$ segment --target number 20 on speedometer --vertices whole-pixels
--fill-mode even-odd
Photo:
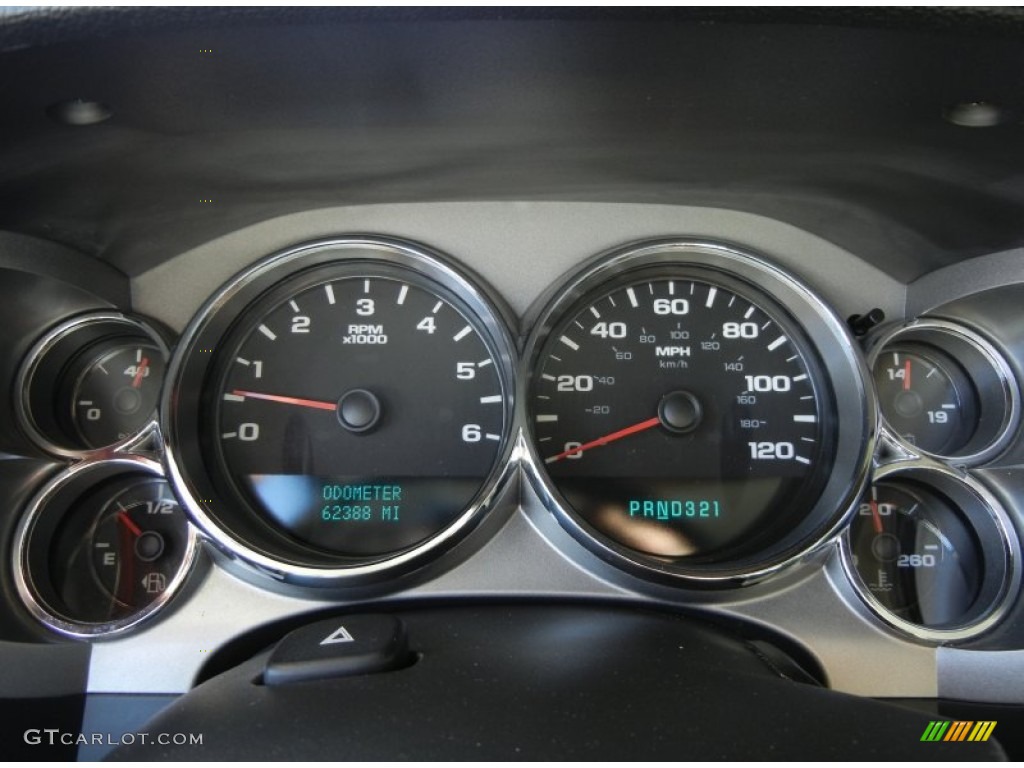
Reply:
[[[535,345],[529,398],[530,424],[538,464],[572,516],[591,535],[620,552],[672,564],[701,567],[735,563],[780,546],[805,524],[829,481],[835,461],[836,411],[834,392],[815,345],[787,306],[742,274],[746,261],[729,270],[701,264],[694,253],[686,263],[654,264],[612,276],[583,291],[561,312],[553,311],[545,337]]]

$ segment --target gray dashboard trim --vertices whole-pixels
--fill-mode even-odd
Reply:
[[[353,232],[376,233],[415,240],[447,253],[487,280],[521,318],[538,296],[565,273],[593,255],[631,241],[666,236],[704,237],[750,247],[799,276],[845,317],[878,306],[890,317],[902,317],[906,290],[901,283],[835,245],[800,229],[759,215],[724,209],[664,205],[544,202],[469,202],[457,203],[385,204],[322,209],[279,217],[236,231],[182,254],[132,279],[135,309],[159,319],[180,332],[217,285],[265,255],[303,241]]]
[[[134,307],[180,330],[217,284],[262,256],[296,242],[354,231],[381,233],[418,240],[448,253],[490,282],[520,317],[550,285],[591,255],[638,238],[686,234],[728,241],[758,250],[779,265],[797,273],[843,317],[879,306],[891,320],[903,318],[907,291],[900,282],[827,241],[783,223],[736,211],[669,206],[574,203],[452,203],[327,208],[268,220],[189,251],[133,279]],[[546,516],[534,515],[540,502],[523,482],[521,506],[489,542],[451,569],[390,596],[396,599],[533,597],[699,606],[715,613],[743,617],[770,627],[804,644],[820,661],[832,687],[852,694],[901,697],[951,696],[1024,702],[1024,690],[1011,691],[1010,677],[990,697],[985,687],[970,683],[970,671],[994,654],[932,647],[906,641],[857,609],[843,579],[835,541],[800,567],[769,582],[725,593],[664,589],[614,576]],[[92,693],[145,692],[175,693],[187,690],[208,654],[245,630],[277,619],[336,606],[340,611],[357,605],[360,598],[331,595],[331,602],[262,589],[215,566],[202,576],[204,580],[161,621],[132,636],[94,644],[88,689]],[[1008,282],[1007,259],[979,260],[967,268],[990,274],[983,280]],[[913,308],[923,307],[926,280],[915,282]]]

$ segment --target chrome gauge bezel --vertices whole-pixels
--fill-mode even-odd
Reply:
[[[489,515],[516,472],[514,452],[515,346],[510,330],[510,313],[480,280],[452,264],[449,258],[421,244],[377,235],[349,235],[302,244],[266,258],[233,277],[208,300],[188,326],[169,365],[168,380],[160,405],[160,421],[165,447],[164,459],[170,481],[190,518],[222,553],[264,576],[286,584],[323,588],[370,585],[409,574],[441,556],[473,531]],[[358,559],[337,555],[333,563],[305,554],[303,547],[272,531],[258,538],[246,529],[258,516],[253,509],[241,509],[216,497],[212,476],[201,457],[198,420],[200,392],[214,365],[210,352],[231,330],[236,320],[253,303],[279,285],[311,271],[334,265],[409,274],[453,297],[473,315],[473,321],[487,336],[485,343],[492,349],[503,389],[506,424],[492,468],[472,501],[450,524],[427,539],[397,553]],[[269,524],[256,522],[269,532]]]
[[[139,317],[112,311],[99,311],[78,315],[62,322],[45,333],[29,350],[15,378],[15,415],[18,425],[33,444],[46,453],[59,458],[72,460],[96,458],[111,452],[131,452],[138,449],[158,433],[158,409],[154,410],[144,425],[132,434],[110,445],[93,448],[75,446],[43,428],[34,414],[38,408],[51,409],[56,403],[36,403],[33,394],[34,380],[50,356],[56,354],[60,359],[53,361],[55,366],[62,368],[83,351],[83,347],[105,337],[140,336],[157,346],[165,361],[172,357],[169,345],[163,333],[154,325]],[[86,336],[82,343],[73,343],[74,336]],[[94,332],[102,334],[96,338],[90,338]]]
[[[880,409],[880,424],[885,441],[892,443],[903,455],[910,457],[928,457],[966,467],[980,466],[998,457],[1008,446],[1013,439],[1021,420],[1021,394],[1013,370],[997,347],[977,332],[961,324],[932,318],[922,318],[885,330],[870,341],[868,355],[868,367],[871,372],[888,346],[894,342],[909,341],[933,347],[947,354],[962,366],[975,387],[981,378],[990,380],[990,388],[998,388],[1001,402],[983,404],[983,407],[999,407],[1002,413],[999,423],[990,436],[972,448],[975,438],[964,447],[972,449],[947,455],[929,452],[907,441],[889,425]]]
[[[959,507],[960,517],[971,526],[986,556],[984,575],[988,584],[983,585],[992,596],[979,606],[971,606],[972,616],[960,624],[946,628],[932,628],[908,621],[894,614],[878,601],[862,581],[853,563],[849,527],[840,538],[840,558],[846,583],[870,614],[901,635],[923,643],[938,645],[968,640],[982,635],[1000,623],[1013,606],[1021,586],[1021,549],[1012,524],[1000,501],[980,482],[967,471],[951,468],[939,462],[925,458],[892,462],[876,469],[872,481],[905,479],[928,488],[949,499]],[[997,553],[1001,562],[989,563],[987,559]]]
[[[687,238],[665,238],[626,245],[595,257],[541,300],[525,347],[520,377],[519,418],[525,433],[524,470],[545,508],[570,535],[589,552],[625,572],[648,581],[702,587],[734,587],[759,582],[811,556],[841,532],[868,477],[877,434],[877,408],[864,361],[846,327],[811,288],[756,253],[723,243]],[[730,562],[689,566],[641,554],[603,536],[578,517],[548,475],[537,449],[529,416],[529,393],[538,368],[538,358],[547,337],[572,308],[585,297],[636,271],[674,267],[737,281],[784,310],[806,336],[831,387],[836,410],[835,455],[832,473],[798,534],[766,554],[752,555]]]
[[[108,454],[71,465],[45,483],[30,501],[15,532],[12,563],[15,588],[24,606],[36,620],[54,632],[67,638],[96,640],[118,637],[160,614],[181,590],[196,564],[200,549],[200,538],[195,528],[189,524],[185,555],[179,568],[161,596],[141,610],[121,620],[95,623],[83,622],[64,615],[47,603],[33,577],[30,561],[34,530],[43,515],[70,515],[76,498],[101,482],[121,476],[147,475],[160,480],[166,480],[159,462],[145,456],[126,454]]]

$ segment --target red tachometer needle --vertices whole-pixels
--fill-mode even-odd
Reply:
[[[904,391],[909,391],[911,387],[911,360],[906,360],[904,367],[904,376],[903,387]]]
[[[136,389],[139,388],[148,368],[149,362],[148,358],[143,358],[137,367],[136,373],[131,386]]]
[[[133,521],[126,512],[123,511],[118,513],[117,518],[132,534],[137,537],[141,536],[143,532]]]
[[[869,503],[872,514],[874,529],[875,527],[876,534],[881,534],[883,531],[883,526],[877,503],[875,500],[871,500]]]
[[[651,428],[658,425],[661,421],[657,416],[644,421],[606,435],[586,443],[576,448],[568,450],[546,459],[545,463],[550,464],[565,458],[571,454],[575,455],[595,447],[602,446],[614,441]]]
[[[235,389],[232,394],[243,397],[264,400],[317,409],[335,411],[338,404],[331,402],[312,400],[280,395],[262,393],[240,390]]]

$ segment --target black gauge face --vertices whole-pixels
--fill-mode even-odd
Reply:
[[[495,466],[507,433],[506,391],[499,364],[479,324],[443,290],[413,273],[366,275],[293,282],[255,302],[223,347],[215,400],[207,404],[214,453],[235,493],[275,528],[316,549],[353,556],[377,556],[406,549],[441,531],[466,510]]]
[[[979,411],[977,394],[970,380],[957,363],[946,355],[924,345],[905,344],[886,346],[874,364],[873,375],[882,414],[895,432],[907,442],[928,452],[943,455],[953,455],[970,441],[978,425]]]
[[[121,341],[112,345],[106,344],[100,353],[91,356],[79,375],[72,393],[71,420],[75,431],[84,445],[90,448],[98,448],[121,442],[141,430],[153,417],[158,400],[165,369],[165,361],[162,353],[155,344],[137,341]]]
[[[650,555],[699,562],[747,550],[782,538],[812,509],[830,472],[833,456],[830,427],[835,419],[830,395],[805,338],[783,311],[748,285],[723,277],[707,278],[676,269],[671,280],[661,274],[624,283],[585,299],[554,327],[537,358],[530,406],[535,445],[557,490],[588,525],[625,548]]]
[[[167,597],[179,574],[190,559],[192,545],[188,523],[165,481],[155,478],[121,478],[104,484],[78,499],[54,527],[50,542],[40,542],[38,552],[47,552],[32,559],[33,581],[42,586],[41,595],[55,613],[73,624],[99,625],[126,620]]]
[[[882,482],[874,485],[861,502],[850,531],[851,562],[863,586],[882,607],[903,620],[928,628],[952,627],[962,622],[977,601],[984,580],[985,564],[979,541],[954,505],[939,494],[918,485]]]

